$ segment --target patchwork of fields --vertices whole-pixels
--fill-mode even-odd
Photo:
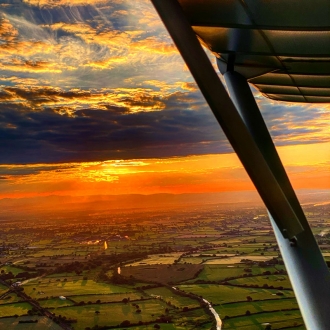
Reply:
[[[257,213],[262,218],[260,209],[249,209],[236,212],[216,209],[196,217],[196,210],[180,211],[170,218],[165,211],[150,219],[144,214],[140,215],[141,223],[124,220],[122,226],[114,225],[110,228],[108,222],[98,223],[99,229],[86,225],[83,237],[80,226],[63,224],[55,233],[45,230],[37,238],[33,229],[26,229],[27,245],[10,250],[0,261],[0,329],[47,330],[71,329],[78,330],[92,330],[109,328],[138,330],[149,329],[182,330],[211,329],[215,321],[203,299],[208,301],[222,320],[222,329],[262,330],[267,329],[305,329],[294,294],[276,243],[267,221],[250,221],[246,226],[246,219],[253,219]],[[326,257],[330,254],[330,243],[322,237],[321,246]],[[315,227],[320,233],[325,220],[318,222],[318,213],[314,211]],[[6,236],[9,241],[15,241],[15,229]],[[106,239],[106,232],[121,232]],[[88,232],[98,232],[90,239]],[[130,214],[123,217],[129,220]],[[215,221],[218,216],[222,222]]]

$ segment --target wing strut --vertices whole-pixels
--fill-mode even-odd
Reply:
[[[271,222],[300,308],[307,328],[311,330],[324,330],[329,329],[330,319],[330,274],[308,223],[284,169],[260,112],[245,78],[234,71],[235,56],[232,56],[225,77],[230,92],[229,96],[208,59],[177,0],[151,0],[180,52],[211,109],[259,193],[269,212]]]

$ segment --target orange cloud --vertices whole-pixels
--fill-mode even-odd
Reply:
[[[29,56],[41,53],[52,53],[56,50],[56,46],[49,42],[29,40],[19,40],[19,33],[17,29],[11,22],[8,18],[2,17],[0,20],[0,39],[3,41],[0,45],[0,57],[2,60],[9,59],[12,55],[19,56]]]
[[[84,64],[84,66],[89,67],[91,67],[95,69],[111,69],[117,66],[117,65],[126,64],[127,62],[127,56],[114,56],[107,59],[98,61],[88,61],[88,62]]]
[[[164,192],[169,193],[213,192],[230,191],[253,190],[253,185],[235,154],[220,154],[212,155],[177,157],[160,159],[118,160],[99,162],[72,163],[64,164],[0,165],[0,176],[4,178],[0,183],[3,192],[0,197],[5,197],[17,190],[36,195],[48,193],[80,195],[142,193],[147,194]],[[330,189],[330,176],[328,170],[330,162],[330,156],[324,158],[317,151],[329,150],[330,143],[325,144],[308,145],[305,153],[303,149],[307,146],[291,146],[278,148],[293,184],[296,189]],[[306,152],[313,152],[307,156]]]
[[[34,6],[47,7],[68,6],[72,6],[77,5],[75,6],[82,5],[94,5],[99,4],[106,3],[109,1],[107,0],[23,0],[23,2]]]
[[[150,7],[150,4],[148,0],[140,0],[141,2],[139,10],[139,12],[136,11],[136,8],[130,8],[133,14],[138,15],[136,16],[140,17],[139,21],[139,25],[146,26],[153,29],[164,29],[163,23],[162,22],[159,18],[159,16],[153,7]]]
[[[82,65],[87,66],[97,69],[111,69],[123,65],[123,66],[132,65],[136,63],[144,63],[157,61],[159,57],[177,55],[179,59],[178,52],[174,45],[158,40],[155,38],[151,37],[137,41],[132,41],[125,37],[125,42],[117,41],[115,39],[111,41],[115,44],[115,49],[120,45],[119,50],[109,57],[102,60],[90,60]],[[104,43],[110,46],[110,40],[109,40],[104,33]],[[174,60],[171,66],[175,65]],[[99,38],[103,38],[102,34]],[[122,36],[118,36],[118,38],[122,38]]]
[[[143,88],[126,88],[108,89],[97,91],[82,90],[77,88],[66,91],[62,89],[48,86],[22,86],[18,87],[3,87],[3,91],[0,95],[0,99],[5,100],[11,100],[17,102],[22,102],[29,105],[34,109],[46,106],[53,106],[55,110],[59,106],[59,113],[68,113],[72,114],[73,111],[80,109],[85,106],[92,108],[102,109],[107,110],[107,106],[112,106],[126,108],[130,112],[153,111],[158,111],[165,108],[165,104],[162,100],[163,96],[161,92],[158,92],[151,89]]]
[[[1,45],[0,46],[1,53],[0,56],[3,59],[10,56],[14,55],[19,56],[29,56],[38,54],[42,53],[43,54],[49,54],[57,51],[57,48],[53,44],[40,41],[17,41],[15,42],[6,43]]]
[[[85,23],[77,22],[79,23],[64,23],[56,23],[49,26],[52,30],[62,30],[73,34],[79,37],[83,40],[88,44],[95,43],[108,46],[109,47],[114,47],[117,49],[123,48],[129,44],[131,38],[129,34],[123,31],[116,30],[107,28],[106,30],[102,25],[94,28],[89,25]]]
[[[9,77],[2,77],[1,76],[0,81],[7,82],[7,81],[15,83],[16,86],[29,86],[34,85],[32,86],[38,85],[41,83],[45,84],[49,84],[49,82],[43,79],[26,78],[24,77],[11,76]]]
[[[158,54],[165,55],[179,54],[177,49],[174,44],[161,41],[155,37],[150,37],[134,42],[130,43],[130,49],[134,51],[142,51],[150,53],[150,52]]]
[[[5,63],[0,62],[0,69],[5,70],[7,70],[19,72],[44,72],[61,73],[62,71],[58,63],[53,63],[45,61],[35,61],[25,60],[13,59],[9,62]],[[65,69],[70,69],[70,67],[66,65]]]
[[[3,44],[7,45],[16,40],[18,35],[18,31],[10,22],[7,18],[2,17],[1,19],[0,17],[0,37],[2,41],[5,41],[5,43]]]

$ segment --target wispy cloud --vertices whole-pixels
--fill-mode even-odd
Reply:
[[[0,134],[2,143],[0,147],[0,163],[9,163],[91,161],[97,160],[164,157],[214,153],[228,153],[232,150],[208,108],[202,96],[162,24],[150,1],[106,0],[27,0],[15,2],[9,0],[0,4]],[[330,135],[327,123],[329,119],[329,106],[293,105],[267,100],[254,90],[264,117],[277,145],[294,145],[328,141]]]
[[[107,0],[23,0],[23,2],[33,6],[50,7],[74,6],[90,5],[103,4],[110,2]],[[115,2],[120,2],[120,0],[116,0]]]

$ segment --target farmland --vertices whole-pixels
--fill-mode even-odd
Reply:
[[[210,329],[214,324],[214,319],[203,299],[209,301],[222,320],[222,329],[264,329],[269,325],[274,329],[304,329],[303,321],[280,254],[264,210],[260,207],[234,208],[208,205],[195,210],[187,209],[123,211],[112,214],[98,213],[90,216],[71,214],[71,218],[54,222],[51,216],[41,223],[36,220],[25,223],[23,236],[20,220],[3,221],[5,229],[0,236],[1,257],[0,292],[0,328],[15,328],[19,323],[22,330],[49,330],[68,329],[83,330],[108,328],[137,330],[161,328],[167,330],[196,329]],[[329,209],[325,206],[308,206],[310,220],[315,233],[320,233],[329,225]],[[325,235],[317,237],[324,253],[327,257],[330,252],[330,238]]]

